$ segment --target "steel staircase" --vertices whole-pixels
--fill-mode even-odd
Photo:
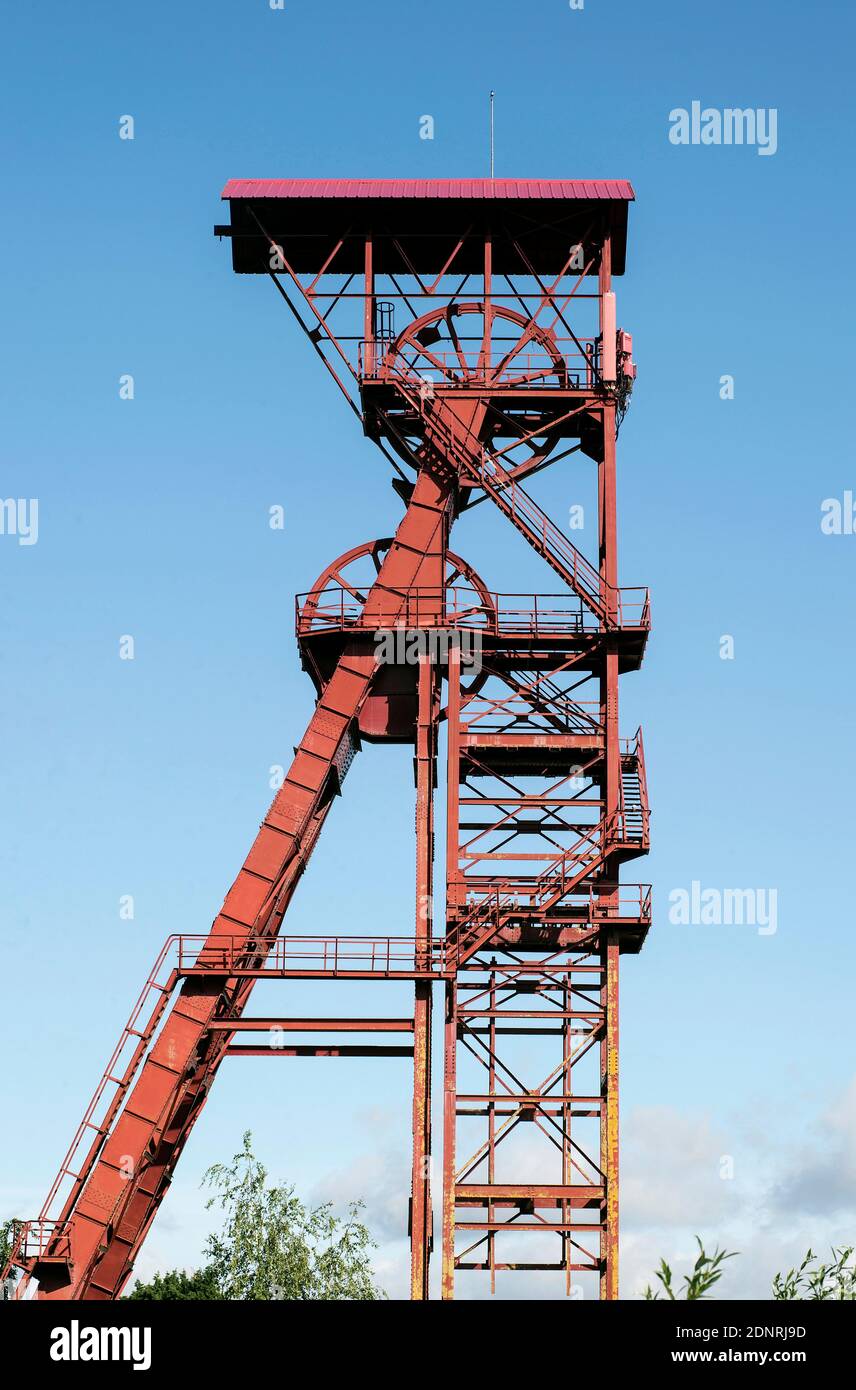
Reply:
[[[599,869],[610,855],[623,852],[627,857],[648,852],[648,812],[640,797],[638,805],[627,817],[623,810],[589,828],[540,875],[520,886],[520,892],[488,893],[487,897],[481,896],[462,920],[453,923],[448,939],[449,949],[458,967],[465,962],[521,912],[521,896],[525,896],[528,911],[539,918],[553,909]]]
[[[647,853],[649,846],[649,812],[642,732],[640,728],[621,759],[621,806],[614,813],[582,831],[577,840],[557,857],[541,874],[519,884],[518,891],[483,890],[458,921],[452,919],[448,940],[451,954],[459,967],[514,918],[521,914],[521,897],[525,898],[527,912],[539,918],[552,910],[602,867],[611,855],[619,854],[626,859]]]
[[[503,466],[496,457],[489,454],[472,430],[465,427],[459,432],[461,422],[438,397],[423,399],[398,382],[400,392],[425,421],[427,442],[445,458],[454,460],[461,476],[479,485],[535,550],[606,626],[615,626],[619,595],[603,583],[597,570]]]

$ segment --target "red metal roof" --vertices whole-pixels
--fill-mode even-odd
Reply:
[[[270,239],[282,249],[293,271],[318,272],[337,243],[334,273],[353,274],[364,270],[366,237],[372,237],[376,273],[405,273],[408,267],[435,275],[454,252],[455,273],[477,273],[484,263],[483,237],[489,231],[493,247],[493,267],[496,274],[554,273],[566,260],[569,245],[582,238],[612,233],[612,274],[623,274],[629,204],[635,195],[629,181],[618,180],[456,179],[231,179],[220,196],[230,204],[230,226],[214,230],[232,237],[233,267],[239,273],[270,273]]]
[[[471,179],[232,179],[225,185],[221,196],[224,200],[273,198],[322,199],[390,198],[405,199],[555,199],[608,200],[630,201],[636,198],[631,184],[625,180],[555,180],[496,178]]]

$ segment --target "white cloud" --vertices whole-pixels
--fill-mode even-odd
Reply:
[[[707,1113],[679,1111],[668,1106],[632,1111],[623,1128],[621,1289],[623,1298],[639,1297],[663,1256],[675,1271],[688,1271],[697,1252],[693,1237],[698,1232],[709,1252],[717,1246],[740,1253],[727,1263],[716,1296],[724,1299],[769,1298],[774,1274],[798,1263],[809,1247],[824,1255],[832,1245],[856,1243],[856,1077],[840,1098],[818,1116],[804,1104],[799,1111],[801,1130],[815,1137],[790,1148],[776,1125],[754,1126],[751,1117],[728,1124],[714,1123]],[[734,1178],[720,1178],[720,1160],[727,1154],[734,1160]]]
[[[841,1098],[824,1113],[815,1127],[815,1138],[803,1146],[799,1161],[774,1188],[769,1203],[776,1211],[835,1218],[847,1226],[856,1240],[856,1077]]]

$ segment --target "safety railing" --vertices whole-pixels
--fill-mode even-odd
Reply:
[[[431,628],[470,629],[501,638],[558,638],[597,632],[601,626],[595,613],[575,594],[554,595],[482,593],[478,590],[455,587],[447,589],[443,595],[437,588],[412,588],[406,595],[391,597],[388,610],[374,603],[369,617],[364,616],[363,603],[344,587],[330,586],[323,590],[297,595],[295,602],[297,636],[353,629],[375,631],[387,626],[409,629]],[[619,589],[618,627],[648,631],[650,624],[650,608],[647,588]]]
[[[647,848],[649,837],[650,815],[642,731],[640,726],[633,738],[623,742],[622,752],[630,766],[622,770],[620,815],[624,841]]]
[[[269,943],[236,936],[211,937],[182,935],[174,939],[177,952],[177,971],[179,975],[223,974],[227,976],[280,977],[294,976],[383,978],[399,976],[403,978],[442,976],[444,969],[444,941],[438,938],[425,940],[414,937],[282,936]]]
[[[121,1106],[166,1007],[175,982],[170,963],[175,938],[170,937],[164,945],[135,1004],[75,1134],[42,1208],[38,1222],[28,1222],[25,1240],[36,1239],[35,1228],[47,1228],[67,1213],[90,1173],[102,1144]]]
[[[29,1261],[42,1258],[49,1253],[56,1258],[63,1258],[67,1251],[67,1239],[63,1241],[58,1223],[51,1220],[37,1219],[20,1223],[15,1232],[11,1263],[17,1264],[18,1260]]]
[[[652,907],[652,890],[650,884],[615,883],[603,882],[596,888],[575,888],[562,903],[562,917],[593,924],[609,921],[645,924],[650,924]],[[537,889],[537,879],[503,878],[501,885],[484,881],[482,887],[467,881],[466,911],[468,915],[479,910],[499,911],[509,914],[518,909],[526,911],[531,908],[530,899]]]
[[[599,703],[592,701],[579,702],[562,693],[541,691],[534,682],[526,694],[492,698],[484,695],[473,695],[465,700],[462,710],[461,732],[474,733],[507,733],[522,734],[569,733],[596,736],[602,734]]]
[[[486,361],[482,353],[483,341],[480,336],[458,335],[459,349],[431,344],[424,348],[417,342],[407,341],[398,348],[394,342],[362,339],[358,345],[358,373],[363,380],[404,383],[423,393],[447,385],[459,389],[463,385],[504,389],[543,387],[552,390],[594,390],[599,384],[599,342],[594,339],[555,338],[555,353],[544,348],[522,347],[513,352],[514,340],[492,339],[490,360]]]
[[[462,709],[461,730],[466,733],[505,733],[542,735],[552,732],[597,736],[603,736],[603,727],[600,721],[600,704],[593,701],[580,702],[556,696],[540,698],[534,689],[527,696],[493,697],[473,695],[465,699]],[[644,765],[640,728],[634,736],[619,738],[619,747],[622,760]]]
[[[632,736],[620,738],[619,742],[621,754],[623,759],[627,759],[636,760],[637,764],[640,760],[644,761],[642,749],[641,726]]]

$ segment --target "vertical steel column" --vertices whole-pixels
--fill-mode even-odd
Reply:
[[[444,1051],[443,1219],[441,1296],[445,1301],[454,1298],[455,1249],[456,1145],[457,1078],[456,1071],[457,1033],[457,987],[455,979],[446,983]],[[459,832],[461,672],[460,649],[455,645],[449,649],[447,716],[446,872],[448,884],[458,867]]]
[[[564,1015],[562,1031],[563,1063],[562,1090],[567,1099],[561,1104],[562,1172],[562,1184],[568,1188],[573,1181],[572,1118],[572,1104],[570,1098],[574,1089],[574,1078],[572,1064],[573,1030],[570,1016],[573,1005],[570,972],[565,972],[562,986],[562,1004]],[[561,1243],[563,1262],[565,1266],[565,1295],[570,1295],[572,1284],[573,1234],[569,1229],[562,1232]],[[561,1207],[561,1221],[568,1228],[573,1221],[573,1210],[570,1201],[564,1200]]]
[[[602,1299],[618,1298],[618,1028],[617,1005],[618,981],[618,947],[613,935],[605,930],[601,938],[602,993],[605,1021],[601,1047],[600,1163],[604,1192],[601,1214],[600,1260],[601,1264],[600,1294]],[[619,626],[618,595],[616,440],[615,401],[605,401],[602,407],[602,456],[599,468],[599,554],[601,582],[605,590],[605,606],[610,625]],[[605,830],[621,826],[622,804],[622,776],[618,721],[618,652],[615,637],[607,629],[603,639],[603,660],[600,684],[600,699],[605,738],[603,813]],[[599,278],[602,335],[613,331],[612,316],[604,313],[604,296],[612,291],[612,241],[608,235],[603,242]],[[613,854],[604,862],[603,877],[609,883],[617,882],[619,862]],[[600,896],[606,907],[615,902],[617,895],[609,891]],[[602,358],[608,356],[604,340]]]
[[[375,288],[373,244],[371,234],[366,236],[364,272],[365,282],[364,313],[364,326],[365,356],[364,367],[365,375],[370,378],[374,376],[375,364]]]
[[[496,1066],[497,1044],[497,1004],[496,973],[492,968],[489,974],[489,1012],[488,1031],[489,1045],[488,1078],[488,1151],[487,1180],[490,1187],[496,1183],[496,1112],[497,1070]],[[495,1217],[495,1209],[493,1203],[489,1201],[486,1209],[489,1232],[487,1239],[488,1262],[490,1274],[490,1290],[493,1295],[496,1290],[496,1237],[492,1227]]]
[[[483,295],[484,313],[482,346],[480,356],[480,372],[487,382],[492,363],[492,330],[493,320],[492,297],[492,239],[489,232],[485,238],[484,248]]]
[[[429,980],[415,982],[414,1019],[414,1080],[412,1126],[411,1235],[411,1299],[424,1300],[429,1297],[429,1268],[433,1224],[430,1181],[431,1151],[431,1036],[432,986]],[[433,928],[434,812],[433,807],[436,764],[436,737],[438,714],[438,683],[436,669],[429,656],[419,663],[415,769],[416,787],[416,959],[429,966]]]
[[[618,1017],[618,975],[619,947],[615,932],[604,931],[601,945],[603,1029],[601,1044],[601,1079],[600,1160],[605,1190],[605,1199],[602,1214],[600,1296],[602,1300],[616,1300],[618,1296],[618,1223],[619,1213],[618,1190],[618,1147],[619,1141],[618,1090],[618,1054],[619,1040]]]

